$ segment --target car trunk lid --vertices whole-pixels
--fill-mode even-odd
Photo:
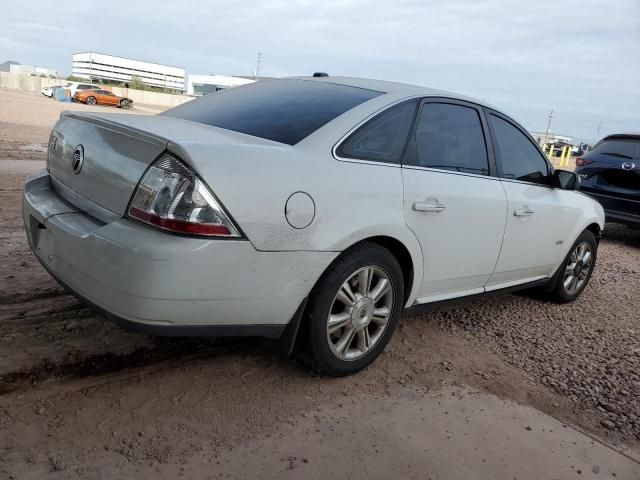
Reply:
[[[149,166],[166,150],[169,143],[202,142],[217,144],[250,143],[274,143],[269,141],[172,117],[119,114],[95,114],[64,112],[52,131],[48,152],[47,165],[50,175],[67,189],[97,205],[118,215],[123,215],[138,183]]]
[[[596,158],[592,160],[591,164],[581,170],[581,175],[591,180],[585,185],[584,189],[599,193],[617,196],[634,200],[640,200],[640,162],[626,159],[613,162],[609,158],[603,159]]]

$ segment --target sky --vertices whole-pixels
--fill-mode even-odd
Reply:
[[[101,2],[81,0],[3,0],[0,22],[0,63],[9,60],[56,69],[70,75],[71,57],[73,52],[93,51],[182,67],[192,74],[253,75],[258,51],[262,52],[261,76],[309,75],[315,71],[404,82],[452,91],[484,100],[512,116],[531,131],[545,131],[549,113],[553,108],[552,132],[591,142],[608,133],[640,131],[640,0],[425,0],[255,1],[209,0]]]

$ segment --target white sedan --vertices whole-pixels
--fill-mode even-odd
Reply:
[[[50,135],[47,169],[26,182],[23,213],[30,246],[43,265],[63,286],[110,319],[132,328],[160,335],[251,335],[276,339],[283,352],[299,351],[310,366],[331,375],[347,375],[368,366],[382,351],[392,335],[403,310],[431,307],[444,301],[536,286],[557,302],[574,301],[585,288],[593,271],[604,215],[600,204],[576,191],[577,176],[570,172],[554,170],[532,137],[512,119],[481,102],[450,93],[396,83],[350,78],[321,77],[274,80],[230,89],[192,101],[155,116],[65,112]]]
[[[55,86],[45,86],[41,88],[41,94],[47,97],[52,98],[54,94]]]

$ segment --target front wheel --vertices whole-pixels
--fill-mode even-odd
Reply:
[[[557,272],[554,286],[550,293],[551,299],[561,303],[566,303],[575,300],[582,292],[586,287],[590,279],[594,269],[597,256],[597,251],[598,243],[594,234],[590,230],[585,230],[580,235],[571,248],[567,256]]]
[[[86,104],[89,105],[95,105],[97,102],[95,97],[91,96],[86,99]]]
[[[314,369],[332,376],[343,376],[355,373],[372,363],[382,352],[393,334],[402,309],[404,298],[403,274],[398,261],[388,250],[374,243],[365,242],[346,251],[333,263],[321,277],[310,295],[303,326],[303,360]]]

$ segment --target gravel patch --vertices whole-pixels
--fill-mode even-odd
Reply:
[[[587,289],[577,301],[568,305],[558,305],[522,295],[494,299],[435,314],[439,328],[462,334],[481,347],[496,352],[511,364],[517,366],[556,392],[566,396],[575,403],[579,411],[597,415],[603,428],[612,436],[640,439],[640,232],[616,226],[609,225],[600,246],[596,270]]]

